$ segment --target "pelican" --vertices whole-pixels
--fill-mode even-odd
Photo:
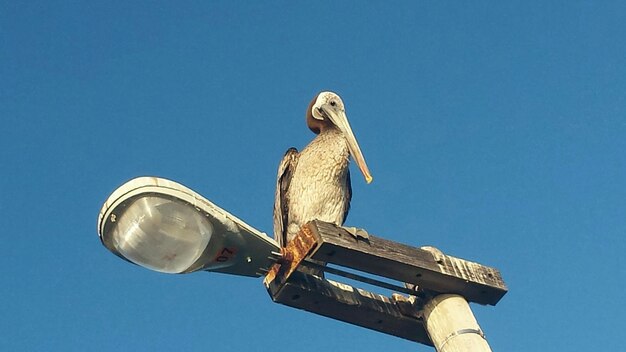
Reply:
[[[274,207],[274,235],[277,242],[283,247],[297,234],[302,226],[313,219],[333,223],[339,226],[343,225],[349,211],[351,198],[351,183],[348,165],[350,156],[354,159],[368,184],[372,181],[372,177],[346,116],[344,103],[336,93],[326,91],[320,93],[311,101],[306,112],[307,127],[317,135],[300,153],[296,148],[289,148],[279,164]]]

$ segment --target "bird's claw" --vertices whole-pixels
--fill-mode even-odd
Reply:
[[[351,234],[354,238],[358,240],[360,238],[364,240],[368,240],[369,239],[369,235],[367,231],[365,229],[353,227],[343,227],[347,232]]]

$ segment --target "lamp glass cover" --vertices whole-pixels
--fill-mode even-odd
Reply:
[[[149,196],[140,198],[131,203],[116,220],[116,225],[112,233],[113,244],[124,257],[137,264],[152,270],[167,273],[180,273],[189,268],[201,255],[209,243],[213,230],[211,223],[197,210],[192,205],[157,196]]]

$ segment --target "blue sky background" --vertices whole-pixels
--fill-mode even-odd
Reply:
[[[108,252],[98,241],[96,217],[104,200],[116,187],[135,176],[156,175],[181,182],[261,230],[270,233],[276,166],[289,146],[303,147],[313,136],[304,125],[304,109],[319,90],[334,90],[343,97],[351,123],[375,179],[369,186],[353,168],[353,202],[348,224],[366,228],[373,234],[416,246],[434,245],[446,253],[499,268],[511,290],[496,307],[473,305],[473,309],[494,351],[561,351],[620,350],[623,332],[626,212],[626,4],[616,1],[433,2],[289,1],[273,2],[193,1],[161,2],[0,1],[0,164],[0,231],[3,253],[0,257],[0,350],[65,351],[234,351],[295,350],[299,351],[340,350],[376,351],[431,350],[410,342],[272,303],[260,280],[217,274],[166,275],[131,266]]]

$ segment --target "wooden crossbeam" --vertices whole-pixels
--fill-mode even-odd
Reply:
[[[343,228],[320,221],[314,221],[305,225],[318,244],[309,257],[316,260],[327,262],[399,281],[418,285],[422,289],[438,293],[450,293],[462,295],[467,301],[482,304],[494,305],[508,292],[499,270],[473,262],[446,255],[432,247],[417,248],[370,235],[366,237],[356,237]]]
[[[409,302],[400,301],[378,294],[373,293],[331,280],[323,279],[296,271],[292,273],[289,279],[281,285],[273,281],[267,283],[267,288],[270,295],[275,302],[321,315],[412,341],[428,345],[432,345],[418,312]]]
[[[458,294],[470,302],[494,305],[506,294],[507,289],[498,270],[472,262],[446,255],[432,247],[417,248],[369,235],[353,235],[345,229],[325,222],[314,221],[305,225],[300,232],[283,250],[283,258],[269,270],[264,282],[269,294],[275,302],[428,345],[433,345],[423,322],[424,303],[438,294]],[[409,299],[400,295],[386,296],[370,292],[334,281],[302,273],[297,270],[307,258],[361,271],[399,281],[417,285],[422,299]]]

